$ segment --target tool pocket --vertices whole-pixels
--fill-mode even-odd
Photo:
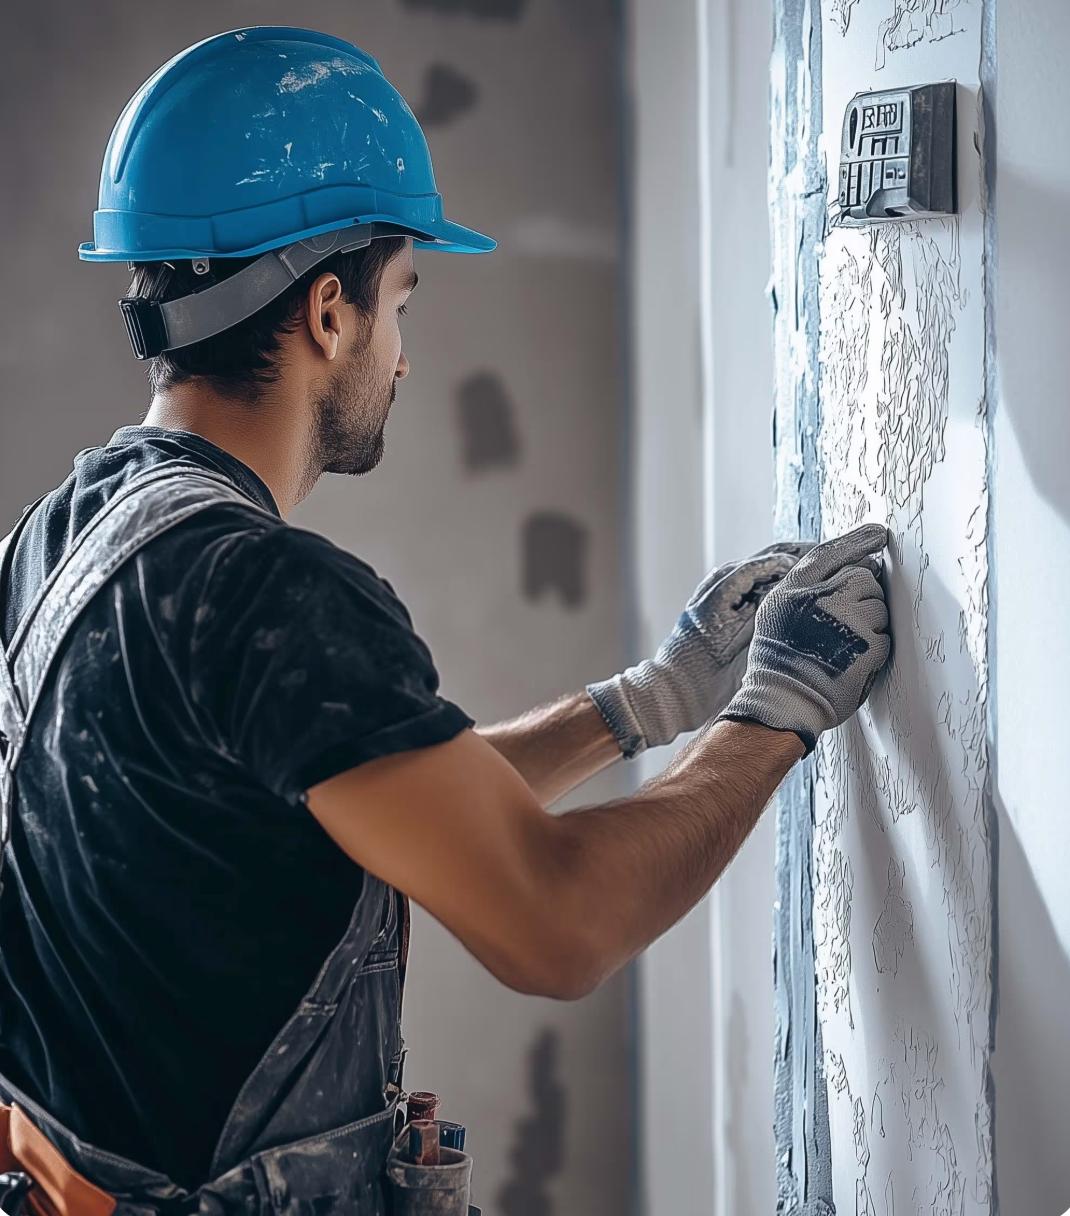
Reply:
[[[262,1211],[278,1216],[387,1216],[388,1211],[383,1184],[383,1166],[392,1138],[395,1103],[372,1116],[333,1130],[256,1154],[251,1160]]]
[[[440,1164],[427,1166],[415,1164],[404,1159],[402,1146],[405,1139],[404,1135],[396,1141],[387,1164],[387,1178],[392,1216],[469,1216],[471,1183],[472,1158],[462,1151],[445,1148],[440,1148]]]

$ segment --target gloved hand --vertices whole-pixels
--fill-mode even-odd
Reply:
[[[791,542],[772,545],[744,561],[715,568],[697,588],[669,636],[653,657],[607,680],[586,687],[626,757],[633,757],[648,747],[670,743],[679,733],[699,728],[723,709],[740,685],[746,665],[746,653],[753,634],[755,614],[762,599],[812,546],[809,542]]]
[[[812,549],[770,593],[758,611],[746,674],[741,688],[721,716],[730,719],[754,721],[774,729],[795,731],[811,752],[820,733],[844,722],[866,701],[875,678],[890,656],[889,617],[874,558],[887,545],[887,528],[871,523]]]

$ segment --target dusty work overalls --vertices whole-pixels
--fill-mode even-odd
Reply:
[[[400,1029],[400,1001],[409,912],[403,896],[368,874],[345,936],[326,960],[313,985],[241,1088],[216,1145],[208,1182],[191,1194],[160,1174],[85,1143],[0,1076],[0,1099],[24,1112],[77,1172],[105,1193],[78,1192],[73,1199],[58,1201],[41,1178],[29,1191],[27,1211],[131,1214],[250,1213],[384,1216],[383,1171],[392,1139],[404,1052]],[[1,847],[6,852],[17,807],[17,764],[45,682],[67,636],[86,604],[126,560],[159,534],[214,504],[239,502],[263,510],[226,479],[175,461],[139,476],[114,495],[82,531],[25,614],[5,656],[0,646],[0,805],[3,811]],[[0,593],[2,597],[15,540],[30,515],[30,510],[0,548]]]

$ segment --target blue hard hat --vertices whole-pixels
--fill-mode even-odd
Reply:
[[[489,252],[496,241],[444,218],[425,137],[412,111],[370,55],[344,40],[313,31],[284,27],[253,27],[214,36],[181,52],[146,81],[126,105],[112,132],[103,163],[93,242],[80,245],[79,257],[92,261],[147,261],[251,257],[359,224],[375,236],[404,231],[419,245],[459,253]]]

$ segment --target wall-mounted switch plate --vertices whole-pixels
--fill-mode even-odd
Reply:
[[[956,84],[951,81],[908,88],[859,93],[850,101],[845,114],[842,134],[838,197],[838,224],[857,227],[879,221],[925,218],[956,212],[955,150]]]

